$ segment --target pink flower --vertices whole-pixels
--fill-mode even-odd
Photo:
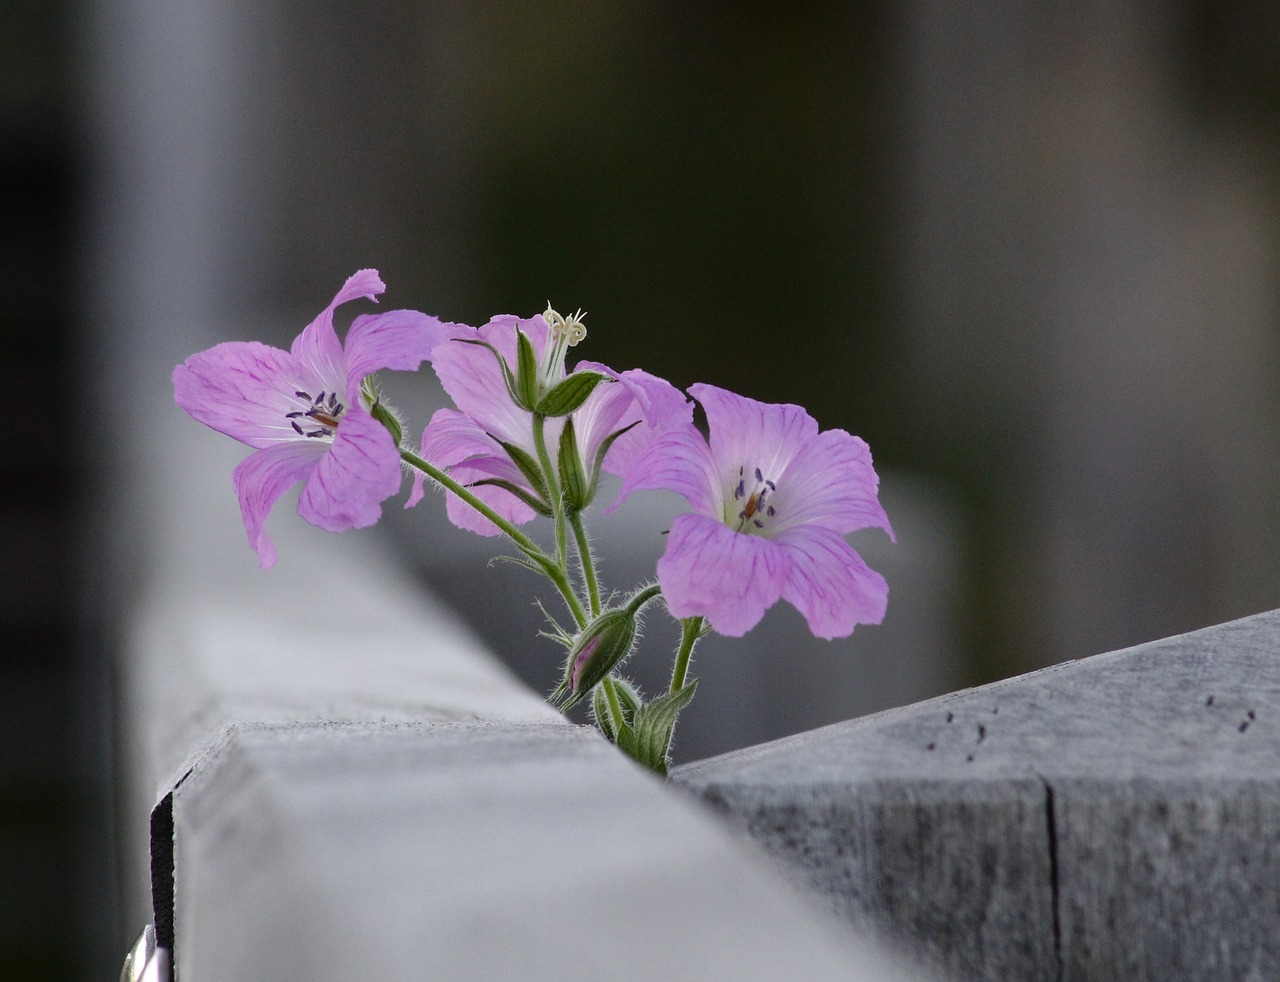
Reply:
[[[463,328],[457,338],[483,342],[493,348],[458,342],[443,344],[432,354],[435,372],[458,408],[437,410],[423,433],[422,454],[428,461],[446,470],[509,521],[521,525],[535,516],[535,508],[503,487],[475,482],[495,479],[509,483],[536,499],[539,493],[501,445],[506,443],[536,459],[532,413],[514,402],[495,351],[513,368],[517,363],[517,331],[526,334],[538,362],[539,391],[548,391],[566,377],[564,362],[567,347],[586,335],[576,318],[565,319],[550,311],[529,319],[501,314],[475,330]],[[607,376],[572,414],[575,441],[581,461],[589,473],[607,438],[628,426],[633,427],[610,444],[601,463],[604,471],[620,474],[655,435],[676,421],[692,419],[692,404],[670,383],[637,369],[620,373],[596,363],[579,362],[574,371],[593,371]],[[446,503],[448,516],[456,526],[487,536],[500,534],[496,526],[451,494]],[[562,416],[545,420],[545,437],[549,454],[555,459],[565,422]],[[415,487],[406,506],[414,505],[423,497],[421,474],[415,474]]]
[[[288,352],[256,342],[227,342],[190,357],[172,372],[176,401],[191,417],[256,449],[233,470],[233,482],[248,537],[264,569],[274,565],[278,555],[265,529],[266,517],[277,500],[296,482],[305,481],[297,513],[307,521],[331,532],[371,525],[380,517],[380,503],[400,488],[401,474],[398,446],[390,431],[371,415],[368,397],[361,390],[363,378],[379,369],[416,370],[446,334],[439,320],[409,309],[356,317],[342,346],[333,327],[333,312],[341,303],[360,298],[373,299],[386,288],[374,269],[352,275],[331,302],[295,340]]]
[[[653,441],[632,463],[619,498],[640,489],[666,488],[682,494],[694,511],[675,518],[656,573],[670,612],[678,618],[704,616],[718,633],[740,637],[757,624],[769,607],[782,598],[800,610],[816,637],[847,637],[858,623],[880,623],[885,611],[888,589],[882,576],[869,568],[843,538],[854,530],[875,526],[894,534],[877,498],[878,481],[866,442],[841,430],[819,431],[816,421],[798,406],[765,404],[699,383],[688,390],[703,405],[710,430],[709,444],[692,424],[677,425]]]

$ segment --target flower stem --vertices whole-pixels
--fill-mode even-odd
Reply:
[[[693,648],[696,642],[703,634],[704,622],[701,615],[681,620],[682,630],[682,638],[676,657],[669,691],[674,692],[684,687]]]
[[[612,677],[606,676],[601,682],[613,717],[616,722],[616,730],[620,730],[624,722],[621,707],[617,696]]]
[[[568,518],[573,531],[577,550],[588,592],[591,616],[598,616],[600,612],[600,596],[598,583],[589,543],[581,517],[580,512],[574,511]]]
[[[538,459],[548,486],[548,494],[553,511],[555,526],[556,563],[563,571],[567,564],[567,541],[564,502],[559,483],[558,469],[554,465],[547,450],[545,435],[545,417],[535,411],[533,415],[533,432]]]
[[[578,627],[583,627],[588,622],[587,614],[575,593],[565,571],[563,562],[557,563],[540,548],[536,543],[467,488],[443,471],[409,450],[401,449],[399,454],[403,460],[464,501],[496,526],[527,556],[533,561],[556,586],[570,610]]]

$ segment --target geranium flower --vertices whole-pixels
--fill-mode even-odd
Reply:
[[[356,317],[342,345],[333,327],[334,308],[353,299],[374,299],[386,289],[376,270],[366,269],[351,276],[330,303],[285,351],[257,342],[226,342],[191,357],[172,372],[176,403],[193,418],[256,449],[233,470],[233,482],[248,537],[263,569],[274,566],[278,555],[265,529],[266,517],[277,500],[297,481],[306,481],[296,510],[307,521],[330,532],[371,525],[380,518],[380,503],[400,488],[401,471],[398,447],[389,430],[371,415],[368,398],[361,388],[364,377],[379,369],[416,370],[447,333],[438,319],[409,309]]]
[[[454,338],[482,342],[492,347],[463,343],[444,344],[433,353],[433,368],[458,409],[438,409],[425,428],[422,440],[422,456],[471,489],[502,517],[518,525],[537,515],[535,508],[503,487],[475,482],[495,479],[510,483],[536,498],[538,493],[501,445],[506,443],[536,458],[532,414],[514,402],[495,351],[512,367],[517,363],[517,331],[526,334],[537,358],[539,390],[548,391],[567,376],[564,362],[568,348],[586,335],[577,317],[565,319],[549,309],[545,314],[525,319],[501,314],[475,330],[465,328]],[[572,415],[575,440],[581,460],[589,471],[603,443],[617,431],[632,426],[608,447],[601,469],[620,475],[656,434],[678,421],[692,419],[692,405],[672,384],[638,369],[619,373],[597,363],[580,361],[573,371],[595,371],[611,380],[599,384]],[[446,500],[447,515],[456,526],[487,536],[500,534],[498,528],[451,493]],[[554,416],[545,420],[545,438],[550,453],[555,456],[565,420]],[[406,506],[416,504],[423,496],[422,475],[415,474],[415,486]]]
[[[718,633],[740,637],[757,624],[769,607],[782,598],[800,610],[816,637],[847,637],[857,624],[881,622],[889,593],[883,576],[869,568],[843,537],[852,531],[875,526],[894,534],[877,497],[878,481],[866,442],[839,429],[820,432],[816,421],[799,406],[764,404],[706,384],[696,384],[688,390],[704,408],[709,428],[709,443],[691,423],[675,426],[637,456],[624,480],[620,498],[638,490],[664,488],[680,493],[694,510],[675,518],[656,570],[669,611],[678,618],[704,616]]]

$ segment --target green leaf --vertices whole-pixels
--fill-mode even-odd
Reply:
[[[586,494],[588,489],[583,467],[576,440],[573,418],[566,419],[560,435],[558,453],[558,467],[565,506],[569,512],[581,512],[589,503]]]
[[[492,435],[487,434],[497,442],[529,482],[535,494],[545,501],[549,498],[549,490],[542,470],[536,459],[525,450],[513,444],[502,441]]]
[[[521,331],[517,331],[517,370],[516,383],[517,403],[527,409],[533,409],[538,402],[538,368],[536,355],[530,339]]]
[[[683,688],[664,694],[636,711],[633,723],[636,748],[632,755],[639,761],[657,773],[665,775],[667,771],[669,749],[674,728],[679,713],[694,696],[697,684],[695,679],[689,681]]]
[[[600,383],[613,380],[599,372],[586,370],[572,373],[550,390],[536,405],[535,411],[542,415],[549,417],[565,416],[577,410]]]
[[[529,404],[522,401],[517,388],[516,381],[506,361],[498,350],[490,343],[474,339],[455,339],[459,343],[476,345],[488,349],[496,358],[501,368],[507,390],[514,403],[526,409],[532,408]]]
[[[540,515],[547,517],[552,516],[552,510],[549,505],[526,490],[507,480],[495,478],[487,478],[472,482],[469,486],[473,488],[485,485],[499,487],[517,497]]]

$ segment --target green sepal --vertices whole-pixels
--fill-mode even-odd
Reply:
[[[583,699],[623,660],[631,653],[637,633],[636,616],[623,608],[613,608],[603,612],[583,629],[573,643],[565,663],[564,676],[555,693],[561,709],[567,711]]]
[[[389,431],[397,448],[400,446],[402,438],[402,428],[399,421],[391,410],[379,400],[373,400],[370,409],[370,414]]]
[[[636,421],[610,435],[600,445],[592,463],[591,472],[584,497],[584,502],[582,506],[584,509],[594,499],[597,488],[603,460],[616,440],[639,424],[641,420]]]
[[[559,438],[558,459],[558,468],[563,498],[567,511],[571,513],[580,512],[591,502],[587,496],[588,486],[576,439],[573,418],[566,419]]]
[[[508,364],[499,351],[492,344],[475,339],[460,338],[455,340],[459,343],[476,345],[488,349],[495,357],[500,365],[507,390],[514,403],[526,409],[531,408],[531,404],[521,400],[517,387],[516,380],[512,373]]]
[[[517,331],[517,363],[516,386],[516,402],[525,409],[533,409],[538,402],[538,367],[536,354],[529,338],[521,331]]]
[[[579,409],[597,386],[604,381],[613,381],[609,377],[601,373],[588,370],[583,370],[569,375],[557,384],[538,401],[534,411],[548,417],[565,416]]]
[[[552,516],[552,510],[546,502],[536,497],[528,491],[509,481],[497,478],[487,478],[472,482],[468,487],[486,486],[493,486],[498,487],[514,495],[540,515],[547,517]]]
[[[660,775],[666,775],[669,760],[668,756],[674,728],[679,713],[694,696],[698,680],[694,679],[688,681],[684,687],[673,692],[668,692],[636,710],[633,718],[634,748],[628,751],[635,759]]]
[[[544,475],[540,466],[535,458],[525,450],[513,444],[502,441],[492,435],[487,434],[496,441],[529,482],[535,494],[545,501],[549,498],[549,489]]]

